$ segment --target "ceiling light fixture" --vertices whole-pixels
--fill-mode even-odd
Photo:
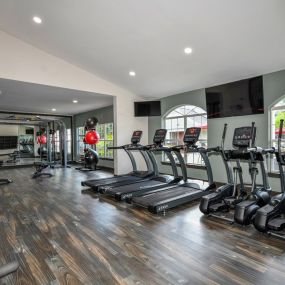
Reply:
[[[131,71],[130,70],[129,75],[133,77],[137,75],[136,74],[135,71]]]
[[[40,17],[36,16],[34,16],[33,19],[34,22],[38,24],[41,24],[42,23],[42,19]]]
[[[54,112],[57,110],[54,108],[50,109]]]
[[[74,103],[78,103],[78,100],[74,99],[73,102]]]
[[[185,54],[187,54],[187,55],[192,53],[193,50],[191,49],[193,48],[187,47],[184,49]]]

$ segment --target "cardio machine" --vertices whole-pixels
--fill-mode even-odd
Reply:
[[[279,194],[271,198],[270,202],[266,205],[257,210],[253,223],[256,229],[262,232],[267,232],[267,233],[280,238],[285,239],[285,233],[281,231],[285,228],[285,175],[284,171],[285,161],[285,155],[281,149],[281,144],[283,128],[284,120],[280,120],[279,132],[278,137],[278,144],[277,151],[275,151],[276,161],[277,161],[280,173],[281,190],[281,194]]]
[[[135,183],[136,182],[141,181],[147,178],[154,176],[154,172],[152,164],[149,157],[148,153],[137,148],[141,147],[140,142],[142,135],[142,131],[138,130],[133,132],[131,139],[131,144],[124,145],[122,146],[108,147],[108,149],[119,150],[124,150],[127,154],[130,160],[132,165],[133,171],[129,173],[124,175],[120,175],[108,178],[102,179],[95,179],[83,181],[81,183],[82,186],[88,186],[93,190],[98,191],[99,187],[108,186],[117,186]],[[141,171],[137,170],[137,165],[132,151],[138,151],[140,152],[147,166],[147,171]]]
[[[178,185],[169,189],[160,189],[149,192],[141,196],[140,193],[134,194],[132,198],[127,200],[133,204],[146,208],[152,213],[166,212],[166,210],[200,198],[203,196],[208,194],[216,188],[213,180],[212,169],[207,154],[207,149],[197,146],[196,144],[199,139],[201,128],[192,127],[186,129],[183,140],[184,145],[176,146],[172,148],[176,155],[180,164],[184,182],[184,184]],[[208,182],[204,183],[198,180],[187,180],[187,170],[185,162],[180,152],[181,150],[185,150],[186,153],[199,153],[201,156],[205,164],[208,178]]]
[[[201,200],[200,205],[200,209],[202,213],[232,222],[241,220],[245,223],[251,220],[256,210],[241,214],[240,207],[236,214],[234,220],[218,213],[224,213],[236,208],[238,204],[246,200],[249,202],[243,204],[245,209],[246,207],[254,204],[260,206],[267,203],[270,198],[270,189],[267,178],[267,173],[262,153],[254,151],[256,131],[255,125],[253,122],[251,127],[243,127],[235,129],[232,144],[234,148],[233,150],[224,150],[224,142],[227,126],[225,125],[222,141],[222,146],[219,150],[222,155],[228,174],[231,170],[230,165],[230,161],[235,161],[237,166],[233,168],[234,179],[232,175],[228,175],[229,183],[218,188],[215,192],[205,196]],[[252,181],[252,189],[250,197],[247,193],[244,186],[242,174],[242,169],[240,165],[241,160],[248,162]],[[256,166],[257,162],[260,164],[262,179],[262,187],[256,187],[256,176],[258,170]],[[238,189],[237,185],[238,175],[240,182],[240,186]]]
[[[138,148],[139,150],[143,150],[148,152],[152,161],[155,175],[146,180],[128,185],[119,186],[117,187],[112,185],[102,186],[99,187],[99,193],[115,197],[116,200],[121,201],[131,197],[137,193],[142,194],[152,190],[165,188],[169,187],[173,187],[183,179],[179,176],[174,158],[172,154],[172,148],[164,147],[163,143],[166,137],[167,131],[166,129],[158,129],[155,133],[153,140],[153,144],[144,146]],[[169,160],[172,168],[173,176],[167,175],[159,174],[157,163],[153,153],[156,152],[164,152]]]
[[[249,168],[252,181],[251,190],[250,194],[246,196],[245,200],[237,204],[235,208],[234,215],[234,221],[239,224],[244,225],[249,225],[253,220],[258,209],[269,203],[270,199],[271,189],[268,182],[268,176],[265,161],[264,155],[275,152],[274,148],[265,149],[258,147],[248,148],[249,162],[250,168]],[[256,183],[256,179],[258,172],[257,163],[259,163],[262,175],[263,183],[260,187]]]

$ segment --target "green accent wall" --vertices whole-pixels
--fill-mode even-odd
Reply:
[[[253,121],[256,123],[257,131],[256,145],[263,147],[268,147],[270,143],[270,133],[269,128],[270,122],[269,111],[271,107],[285,95],[285,70],[263,75],[264,99],[265,112],[263,114],[212,119],[208,120],[208,146],[211,147],[220,145],[224,123],[228,123],[228,129],[226,143],[226,148],[231,148],[231,144],[234,128],[246,125],[250,125]],[[162,117],[149,117],[149,140],[151,142],[155,129],[163,127],[163,116],[169,112],[172,109],[180,105],[188,104],[198,106],[206,110],[206,102],[205,89],[201,89],[161,98]],[[226,182],[225,170],[221,158],[217,156],[211,156],[210,161],[211,159],[213,170],[214,180],[220,182]],[[198,179],[206,179],[207,177],[204,170],[190,168],[188,171],[188,177],[194,177]],[[270,183],[274,191],[280,191],[280,186],[279,179],[274,178],[270,178]],[[171,173],[170,167],[161,164],[161,172]],[[250,181],[246,166],[244,171],[246,183]]]

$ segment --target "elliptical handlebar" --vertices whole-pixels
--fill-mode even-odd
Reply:
[[[219,147],[219,151],[220,151],[222,155],[224,160],[226,160],[225,149],[224,150],[225,139],[227,131],[228,124],[226,122],[224,125],[224,128],[222,136],[221,146]]]
[[[136,149],[142,146],[139,144],[126,144],[128,145],[118,146],[111,146],[109,147],[108,145],[107,149],[109,150],[124,149]]]
[[[278,151],[280,162],[283,166],[285,163],[282,153],[281,144],[283,129],[284,123],[284,119],[282,119],[281,118],[279,127],[278,142]]]
[[[251,127],[251,132],[249,144],[249,147],[252,148],[254,147],[254,138],[256,134],[255,133],[255,122],[252,122]]]

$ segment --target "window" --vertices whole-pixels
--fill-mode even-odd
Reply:
[[[76,151],[77,155],[84,155],[84,144],[83,140],[85,136],[85,131],[84,127],[78,127],[76,130],[76,135],[77,149]]]
[[[96,129],[100,136],[100,140],[98,144],[96,145],[96,149],[99,155],[99,157],[108,158],[112,159],[113,157],[113,150],[108,150],[107,147],[109,147],[113,146],[113,123],[107,123],[103,124],[98,124],[96,128]]]
[[[98,124],[96,128],[96,130],[99,134],[100,136],[100,140],[98,144],[96,146],[96,150],[98,153],[100,158],[108,158],[112,159],[113,157],[113,150],[108,150],[107,147],[112,146],[113,146],[113,123],[106,123],[104,124]],[[84,127],[78,127],[76,132],[77,136],[77,155],[84,155],[84,149],[85,145],[84,144],[83,139],[85,136],[85,131]]]
[[[271,139],[270,145],[276,148],[277,148],[277,144],[279,132],[279,129],[280,119],[284,119],[285,121],[285,98],[281,100],[271,108],[271,131],[271,135],[270,139]],[[275,156],[272,156],[272,157],[270,165],[270,171],[273,172],[279,172],[277,161]],[[284,143],[283,145],[282,143],[282,148],[285,147]],[[283,130],[281,134],[284,134]]]
[[[183,105],[173,110],[166,115],[164,121],[165,127],[168,131],[165,143],[167,146],[179,145],[183,144],[183,137],[185,129],[189,127],[200,127],[201,129],[200,139],[197,144],[198,146],[207,148],[207,115],[205,111],[199,107],[191,105]],[[184,154],[184,158],[187,164],[203,165],[204,163],[201,158],[200,154],[196,153],[188,153]],[[164,154],[163,161],[168,161]]]
[[[67,129],[66,132],[66,136],[67,148],[67,152],[68,158],[70,161],[71,157],[71,150],[72,146],[71,148],[72,142],[71,133],[71,129]]]

